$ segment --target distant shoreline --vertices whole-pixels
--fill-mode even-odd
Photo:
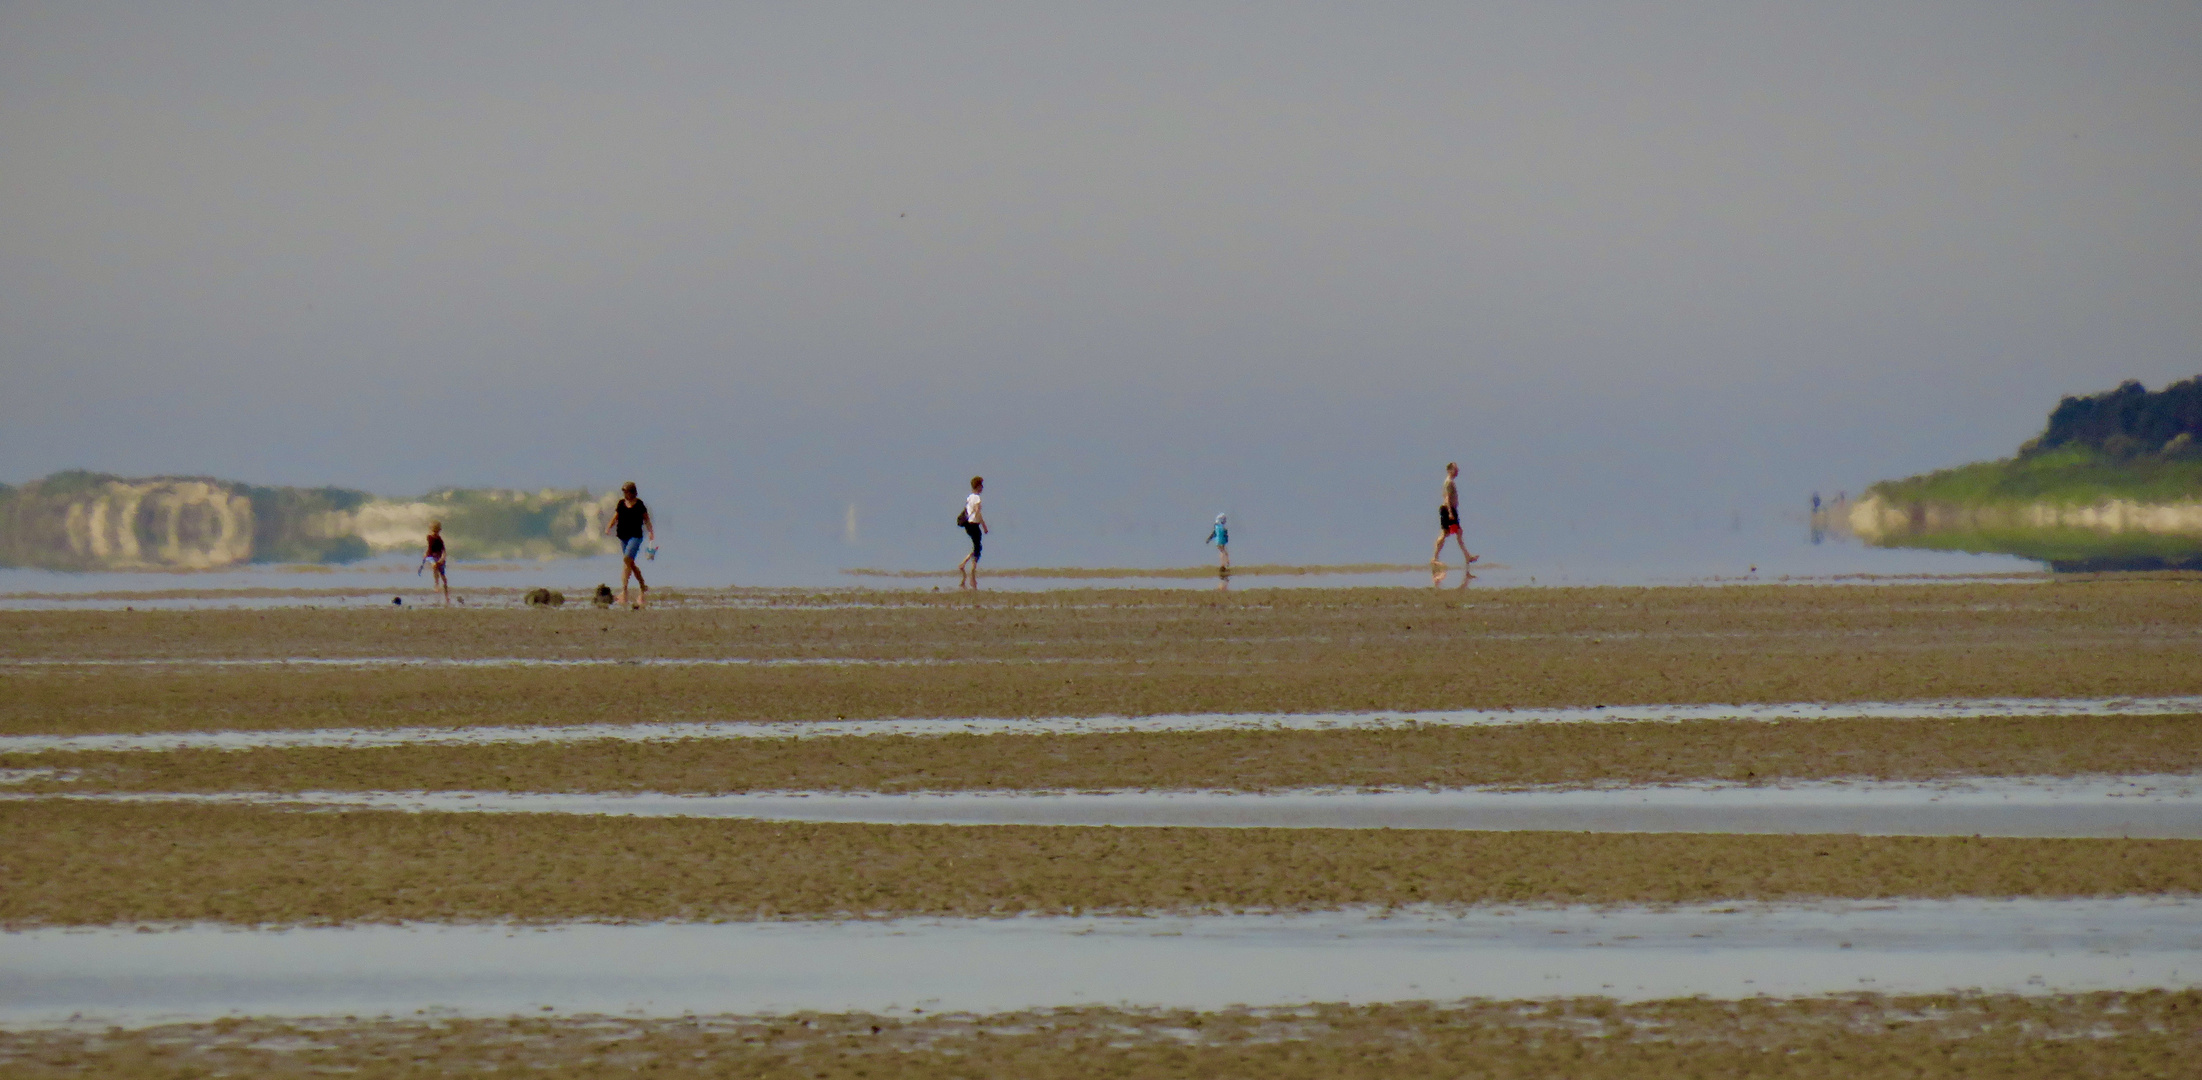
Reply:
[[[1192,579],[1223,576],[1216,566],[1159,568],[1105,567],[1055,567],[986,569],[986,576],[992,578],[1046,578],[1079,579],[1154,578]],[[1337,575],[1428,572],[1428,564],[1360,563],[1356,564],[1253,564],[1231,567],[1228,577]],[[871,568],[847,568],[839,572],[848,576],[916,579],[955,576],[951,570],[891,570]]]
[[[2007,459],[1972,463],[1872,485],[1861,500],[1815,509],[1814,529],[1850,533],[1874,546],[2009,554],[2045,562],[2058,572],[2127,570],[2202,569],[2202,401],[2202,376],[2152,392],[2131,381],[2105,394],[2064,398],[2050,415],[2046,430]]]

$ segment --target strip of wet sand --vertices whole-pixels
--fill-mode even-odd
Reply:
[[[2169,1077],[2195,1058],[2190,1019],[2202,997],[2191,990],[2047,995],[1946,994],[1903,996],[1857,993],[1805,998],[1685,999],[1623,1004],[1602,996],[1531,1001],[1320,1005],[1204,1011],[1091,1007],[984,1014],[917,1012],[655,1018],[555,1012],[474,1020],[432,1015],[389,1019],[235,1019],[128,1029],[82,1024],[0,1032],[0,1068],[31,1078],[87,1075],[402,1075],[429,1067],[456,1076],[517,1070],[551,1079],[642,1073],[679,1080],[736,1075],[782,1080],[894,1075],[936,1080],[967,1076],[1196,1078],[1253,1075],[1284,1080],[1457,1075],[1465,1061],[1493,1074],[1607,1080],[1680,1075],[1797,1077],[1801,1080],[1940,1080],[1945,1077]]]
[[[1438,598],[1380,590],[1326,590],[1258,598],[1149,593],[952,598],[888,609],[869,607],[605,613],[292,611],[288,612],[0,612],[0,659],[15,661],[0,699],[0,733],[107,734],[282,728],[504,727],[606,723],[1428,712],[1692,703],[1883,702],[1985,698],[2161,697],[2202,695],[2202,594],[2183,581],[1799,590],[1765,589],[1523,590]]]
[[[898,793],[1009,790],[1216,790],[1266,792],[1311,788],[1430,790],[1527,786],[1591,788],[1715,782],[1761,785],[1813,781],[1955,782],[2006,776],[2070,777],[2202,773],[2202,714],[1886,719],[1694,720],[1468,725],[1389,725],[1363,728],[1038,735],[944,731],[936,735],[575,741],[467,744],[475,729],[457,731],[458,745],[442,745],[438,729],[419,744],[170,748],[125,742],[125,749],[0,753],[0,780],[7,790],[34,793],[160,792],[439,791],[718,794],[785,791]]]
[[[243,925],[426,921],[621,919],[758,919],[1119,912],[1306,911],[1369,905],[1549,903],[1622,904],[1877,898],[2189,896],[2202,894],[2202,840],[1735,835],[1370,829],[872,825],[715,819],[352,810],[303,813],[271,807],[38,800],[0,802],[1,924],[16,927],[207,921]]]
[[[952,792],[907,794],[776,792],[710,795],[465,792],[157,793],[51,797],[144,803],[187,803],[456,812],[674,817],[899,825],[993,825],[1176,828],[1389,829],[1806,835],[2154,838],[2202,840],[2202,775],[2143,777],[1989,778],[1928,784],[1864,782],[1738,786],[1707,784],[1638,788],[1398,791],[1164,792]]]
[[[1485,727],[1542,724],[1650,722],[1677,723],[1700,720],[1904,719],[1921,720],[1996,717],[2127,717],[2202,714],[2202,695],[2106,698],[1986,698],[1899,702],[1817,702],[1604,706],[1570,708],[1309,713],[1169,714],[1136,717],[924,718],[830,721],[651,723],[435,728],[209,731],[127,735],[0,735],[0,753],[333,747],[357,749],[412,745],[474,746],[554,744],[604,740],[651,742],[687,740],[830,738],[966,735],[1061,735],[1181,732],[1378,730],[1425,727]]]

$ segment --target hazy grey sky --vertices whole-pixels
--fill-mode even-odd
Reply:
[[[1719,512],[2009,451],[2063,394],[2202,372],[2202,4],[1686,4],[1110,5],[1039,14],[1026,5],[0,4],[0,482],[76,467],[417,491],[445,484],[609,484],[634,476],[685,529],[774,565],[937,562],[964,476],[986,471],[1022,562],[1195,560],[1208,514],[1226,508],[1278,558],[1413,557],[1443,460],[1461,458],[1497,543],[1522,546],[1581,505]],[[848,503],[860,506],[859,543],[842,535]]]

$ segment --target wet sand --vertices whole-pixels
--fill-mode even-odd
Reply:
[[[0,753],[0,769],[50,770],[5,787],[15,792],[142,791],[469,790],[535,792],[953,791],[1003,789],[1264,790],[1316,787],[1450,788],[1513,785],[1655,784],[1707,780],[1753,783],[1844,778],[1919,781],[2001,776],[2066,776],[2202,772],[2202,715],[2149,716],[1644,722],[1324,731],[1159,732],[1091,735],[949,735],[632,742],[604,739],[571,743]]]
[[[1401,830],[1117,828],[812,824],[669,818],[287,810],[251,807],[35,801],[0,805],[0,926],[97,925],[143,921],[302,924],[415,920],[729,919],[1108,912],[1295,911],[1420,904],[1627,903],[1901,897],[2055,897],[2202,894],[2202,841],[1476,832]]]
[[[787,1078],[1069,1076],[1348,1078],[1481,1075],[1632,1079],[1650,1076],[1779,1076],[1803,1078],[2169,1078],[2187,1074],[2202,1046],[2193,1017],[2202,1012],[2202,991],[2037,996],[1860,994],[1798,1000],[1680,1001],[1622,1004],[1596,998],[1546,1002],[1314,1006],[1289,1009],[1147,1010],[1095,1007],[970,1016],[836,1014],[662,1019],[545,1016],[489,1020],[233,1020],[126,1030],[59,1029],[0,1033],[0,1069],[31,1078],[93,1074],[153,1078],[230,1074],[283,1077],[341,1073],[368,1078],[511,1073],[554,1078],[636,1073],[677,1078],[734,1075]]]
[[[1262,577],[1285,577],[1428,573],[1427,564],[1361,563],[1353,564],[1245,564],[1232,566],[1227,574],[1219,573],[1218,565],[1158,568],[1120,567],[1039,567],[986,569],[985,577],[1009,579],[1056,579],[1078,581],[1129,579],[1204,579]],[[951,571],[852,568],[841,571],[849,576],[894,579],[930,579],[956,576]]]
[[[1569,789],[1305,790],[1264,793],[1128,790],[1090,792],[1020,791],[896,794],[803,791],[722,795],[635,793],[544,794],[479,791],[275,792],[76,794],[67,798],[110,802],[251,805],[306,804],[318,808],[702,818],[875,824],[1368,829],[1903,836],[2148,838],[2202,840],[2202,777],[2175,775],[2108,778],[2000,778],[1921,784],[1852,781],[1771,785],[1694,784],[1650,787]],[[0,791],[0,801],[36,798]]]
[[[596,741],[652,742],[962,735],[1085,735],[1198,732],[1317,732],[1638,722],[1849,720],[1934,720],[2037,717],[2151,717],[2202,715],[2202,694],[2163,697],[2071,698],[1975,698],[1904,702],[1775,702],[1740,704],[1678,704],[1416,711],[1152,714],[1143,716],[951,717],[800,721],[694,721],[504,726],[275,729],[72,734],[0,734],[0,753],[285,748],[345,748],[575,744]],[[211,661],[212,665],[286,666],[297,662]],[[589,661],[517,661],[515,666],[593,664]],[[479,661],[452,661],[427,666],[482,666]],[[18,666],[53,667],[63,662],[29,661]],[[650,661],[654,666],[710,662]]]
[[[1701,702],[1874,701],[2002,696],[2094,697],[2202,694],[2202,588],[2177,580],[1992,585],[1533,590],[1432,594],[1411,590],[1283,590],[1222,596],[1137,590],[943,597],[897,594],[881,605],[828,597],[803,605],[649,611],[301,610],[0,612],[0,659],[15,661],[320,657],[841,659],[953,661],[920,665],[377,670],[87,669],[15,665],[0,670],[0,734],[617,722],[1402,710]]]
[[[0,611],[0,735],[449,728],[1455,710],[1723,703],[2166,697],[2202,693],[2202,587],[2170,575],[1924,585],[1503,590],[1291,589],[1011,592],[668,590],[658,611],[391,608],[357,589],[318,608]],[[205,923],[208,927],[659,920],[791,920],[1466,908],[1474,905],[1751,903],[1914,898],[2169,898],[2202,896],[2202,841],[1236,828],[914,825],[123,804],[51,799],[0,803],[0,924],[16,930]],[[227,1021],[130,1033],[79,1028],[0,1034],[0,1072],[169,1076],[223,1069],[278,1075],[349,1066],[371,1076],[507,1067],[555,1077],[654,1067],[663,1075],[1457,1075],[1465,1064],[1526,1075],[2172,1076],[2202,1054],[2185,970],[2159,993],[1663,1002],[1349,1006],[1186,1012],[1098,1009],[943,1018],[846,1014],[786,1018]],[[1314,731],[1180,731],[51,752],[0,751],[8,791],[923,791],[1596,785],[2202,772],[2202,717],[2041,714],[1552,724]],[[596,662],[585,667],[393,667],[405,659]],[[207,660],[367,659],[383,666],[220,668]]]
[[[2202,649],[2142,642],[2065,650],[2046,642],[2037,648],[1934,644],[1792,662],[1775,653],[1749,654],[1732,644],[1661,658],[1574,656],[1567,645],[1505,659],[1484,654],[1474,663],[1407,659],[1383,650],[1282,662],[1187,663],[1158,648],[1154,661],[866,668],[831,666],[718,669],[651,667],[527,670],[10,670],[0,673],[0,734],[73,734],[187,731],[562,725],[594,723],[841,720],[861,718],[1131,716],[1203,712],[1246,713],[1413,710],[1684,702],[1876,701],[1990,696],[2047,697],[2169,696],[2202,693]]]
[[[1222,594],[1127,588],[966,594],[858,590],[812,593],[754,591],[718,597],[729,606],[640,613],[582,605],[531,611],[397,610],[385,603],[368,608],[166,611],[0,611],[0,656],[407,655],[431,641],[438,656],[587,654],[718,655],[731,643],[764,656],[838,644],[854,655],[886,655],[922,643],[952,644],[960,654],[982,654],[1007,646],[1054,644],[1103,648],[1181,638],[1211,643],[1359,637],[1395,641],[1518,634],[1754,634],[1785,631],[1830,634],[1917,630],[2193,630],[2202,607],[2202,578],[2121,577],[2114,580],[1919,585],[1530,588],[1458,591],[1381,588],[1254,590]],[[615,630],[608,640],[574,636]]]

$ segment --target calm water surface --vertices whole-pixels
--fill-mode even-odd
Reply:
[[[2202,986],[2202,913],[2191,900],[1927,901],[1593,909],[1582,907],[1265,915],[896,920],[864,922],[498,926],[411,925],[269,931],[226,928],[41,930],[0,934],[0,1024],[140,1023],[237,1015],[543,1015],[543,1011],[652,1014],[910,1010],[991,1012],[1088,1004],[1181,1007],[1601,995],[1619,998],[1793,996],[1864,990],[1906,994],[1970,989],[2027,994]]]

